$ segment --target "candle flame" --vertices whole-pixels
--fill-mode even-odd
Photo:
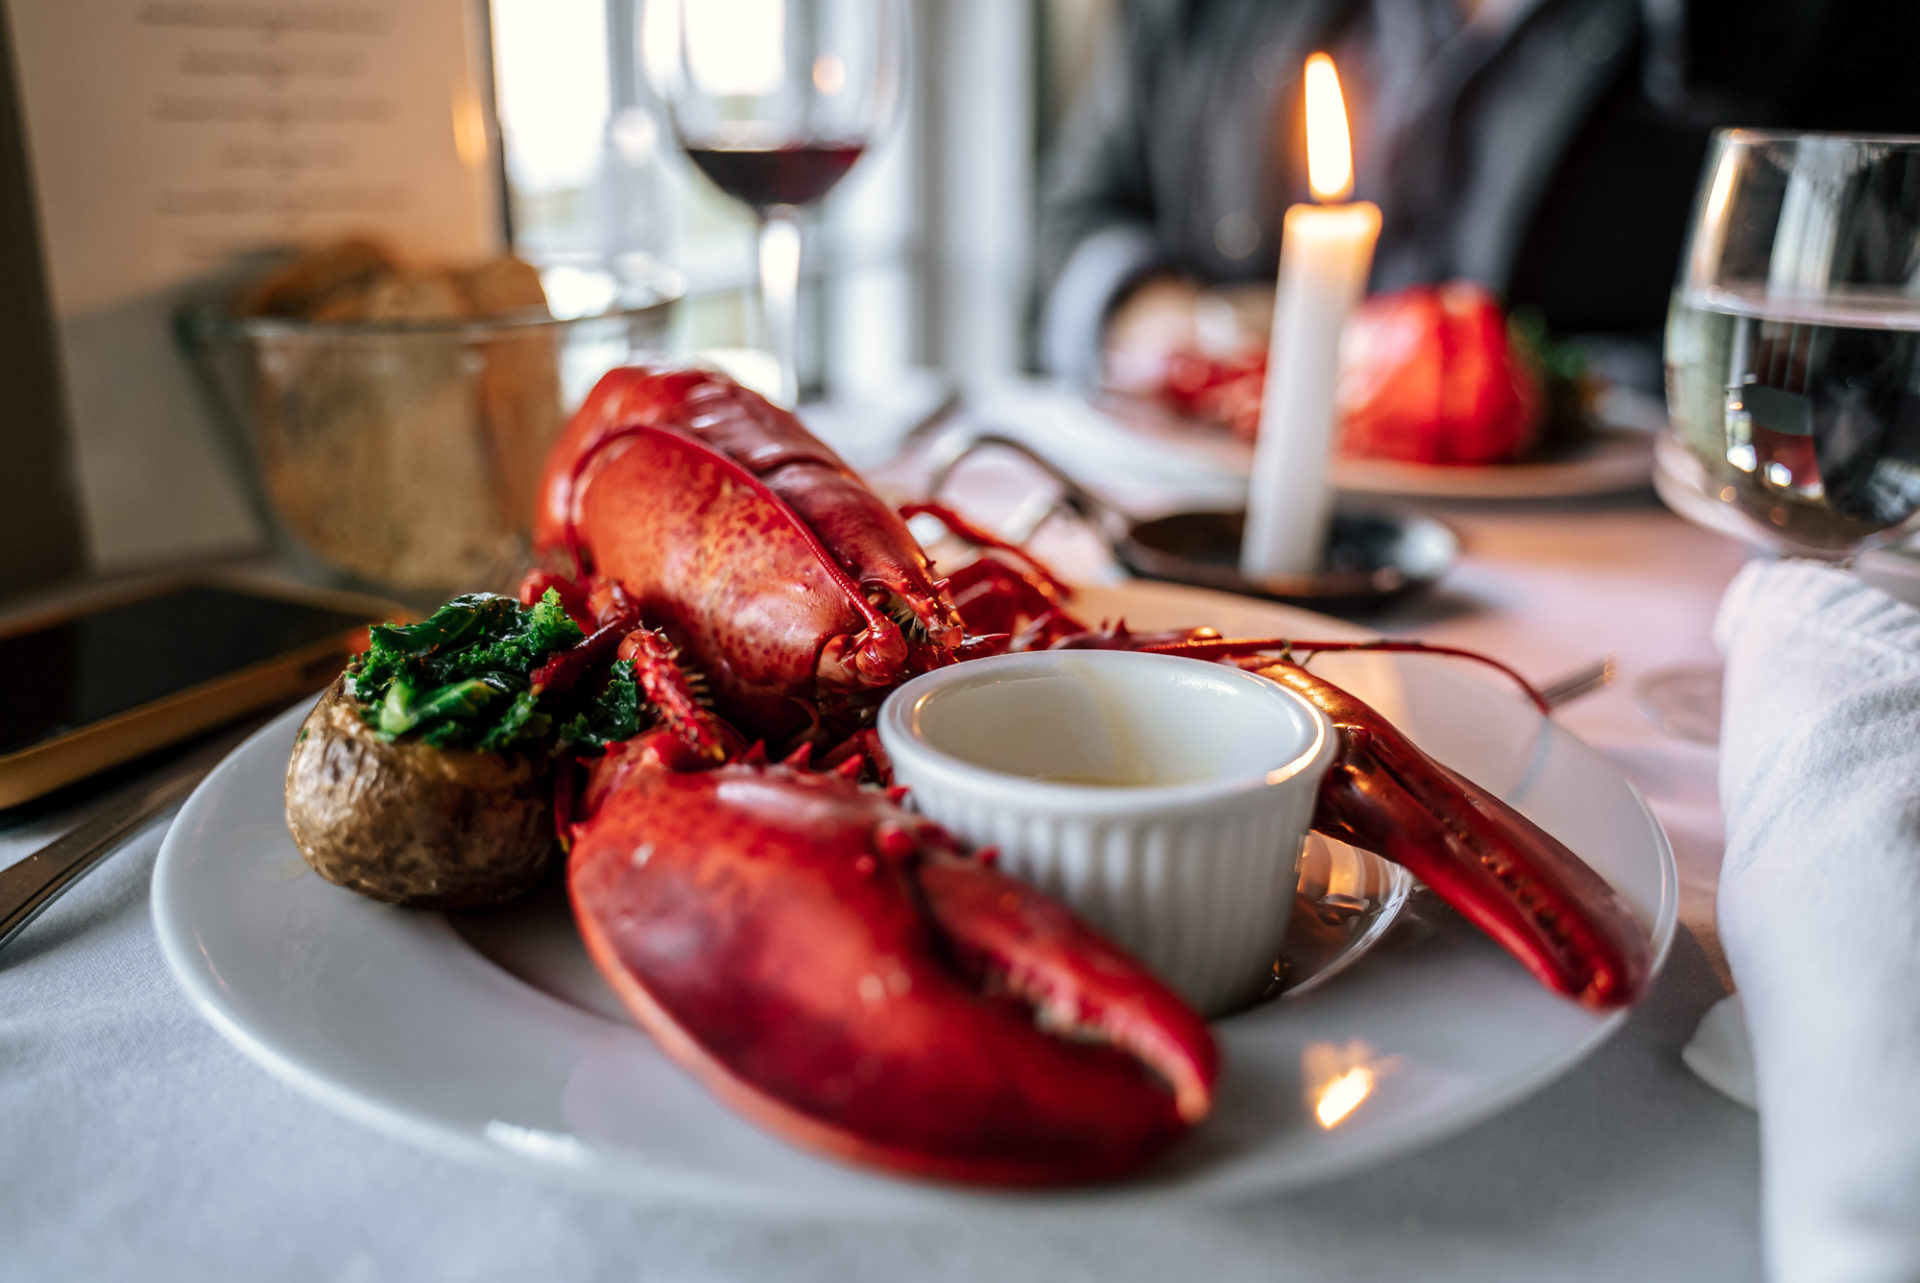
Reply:
[[[1341,201],[1351,194],[1353,186],[1352,150],[1348,122],[1336,68],[1331,58],[1324,53],[1313,53],[1305,66],[1305,105],[1309,183],[1315,198],[1326,203]]]

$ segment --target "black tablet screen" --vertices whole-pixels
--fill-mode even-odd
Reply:
[[[217,587],[198,586],[102,609],[0,640],[0,757],[296,649],[331,638],[368,621],[356,614]]]

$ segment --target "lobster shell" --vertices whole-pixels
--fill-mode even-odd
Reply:
[[[918,669],[946,661],[961,639],[960,619],[902,520],[787,412],[716,374],[635,366],[613,370],[601,380],[569,425],[549,459],[535,531],[536,547],[571,570],[616,580],[710,682],[718,710],[749,734],[779,739],[873,700]]]

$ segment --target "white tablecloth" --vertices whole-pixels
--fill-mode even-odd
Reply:
[[[1202,1278],[1210,1279],[1732,1280],[1758,1278],[1756,1119],[1704,1086],[1682,1067],[1678,1050],[1722,987],[1710,922],[1720,837],[1712,751],[1661,736],[1635,712],[1625,684],[1659,664],[1714,662],[1707,630],[1717,596],[1743,556],[1732,543],[1684,524],[1647,500],[1622,506],[1447,514],[1467,541],[1467,557],[1440,591],[1376,623],[1392,631],[1494,651],[1541,680],[1612,651],[1627,682],[1563,711],[1562,722],[1598,746],[1642,789],[1671,835],[1682,868],[1684,929],[1654,993],[1611,1043],[1530,1101],[1460,1136],[1320,1189],[1204,1212],[832,1225],[701,1210],[651,1208],[585,1195],[524,1174],[446,1161],[369,1131],[297,1096],[231,1048],[189,1008],[161,964],[148,914],[147,885],[160,834],[152,829],[50,910],[0,957],[0,1279],[592,1279],[709,1280]],[[71,820],[58,815],[0,830],[0,864],[11,862]],[[1081,548],[1063,534],[1055,548],[1071,561]]]

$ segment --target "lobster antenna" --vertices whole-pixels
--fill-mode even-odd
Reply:
[[[1203,658],[1226,658],[1277,651],[1282,658],[1292,662],[1296,650],[1308,656],[1324,653],[1359,652],[1414,653],[1464,659],[1482,664],[1499,672],[1513,682],[1542,715],[1551,714],[1551,706],[1542,694],[1524,677],[1503,661],[1483,653],[1462,648],[1396,639],[1381,639],[1353,642],[1298,640],[1283,638],[1250,639],[1236,638],[1211,638],[1192,641],[1156,644],[1141,648],[1144,652]]]

